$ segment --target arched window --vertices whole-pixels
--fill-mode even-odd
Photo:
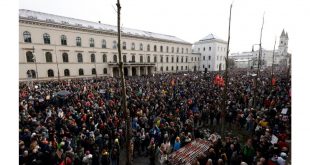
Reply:
[[[157,61],[157,56],[155,54],[154,59],[155,64]]]
[[[80,76],[84,75],[84,71],[81,67],[79,70],[79,74]]]
[[[28,62],[34,62],[34,57],[32,52],[31,51],[27,51],[26,54],[27,63]]]
[[[140,43],[140,50],[143,51],[143,45],[144,44]]]
[[[103,39],[102,42],[102,48],[106,48],[106,40]]]
[[[163,52],[163,46],[160,46],[160,52]]]
[[[122,46],[125,51],[126,49],[126,41],[125,43],[124,41]]]
[[[160,69],[160,71],[163,71],[163,66],[161,66]]]
[[[183,55],[181,58],[181,63],[183,63]]]
[[[178,71],[178,66],[176,66],[176,70]]]
[[[107,62],[107,58],[106,54],[103,54],[102,59],[103,57],[103,61],[104,63]]]
[[[182,55],[184,52],[184,48],[182,48],[182,53],[181,51]]]
[[[140,63],[143,63],[143,56],[140,56]]]
[[[163,56],[160,56],[160,61],[162,64],[163,60]]]
[[[147,62],[150,63],[150,56],[147,57]]]
[[[166,71],[170,70],[169,69],[167,65],[166,67]]]
[[[91,62],[94,63],[95,63],[96,59],[95,61],[95,54],[91,54]]]
[[[51,69],[49,69],[48,72],[48,77],[54,77],[54,71]]]
[[[185,70],[187,70],[187,66],[185,66]]]
[[[27,31],[26,30],[23,34],[24,38],[24,42],[29,43],[31,43],[31,34]]]
[[[65,62],[68,63],[69,62],[68,55],[67,53],[63,53],[62,56],[64,64]]]
[[[157,50],[157,46],[155,44],[154,46],[154,52],[158,51]]]
[[[135,50],[135,43],[132,43],[131,46],[131,50]]]
[[[50,44],[50,35],[46,33],[44,33],[43,36],[44,44]]]
[[[103,71],[104,74],[107,74],[107,68],[104,68]]]
[[[169,60],[169,56],[166,57],[166,61],[168,64]]]
[[[30,78],[36,78],[36,72],[33,70],[28,70],[27,73],[27,77]]]
[[[178,63],[179,61],[179,57],[177,56],[176,62]]]
[[[61,35],[61,45],[67,45],[67,39],[65,35]]]
[[[186,55],[186,64],[188,61],[188,57]]]
[[[77,55],[78,63],[83,63],[83,57],[81,53],[78,53]]]
[[[90,45],[90,47],[94,47],[95,46],[94,39],[92,38],[89,39]]]
[[[150,51],[150,45],[148,43],[147,47],[147,51]]]
[[[113,62],[117,63],[117,55],[114,55],[113,58]]]
[[[135,55],[132,55],[132,62],[135,62]]]
[[[123,55],[123,62],[126,63],[127,62],[126,55]]]
[[[117,47],[117,42],[115,41],[113,41],[113,49],[116,49]]]
[[[172,56],[171,61],[173,64],[174,60],[174,57]]]
[[[76,37],[76,46],[82,47],[81,46],[81,37]]]
[[[95,75],[96,73],[96,69],[94,68],[92,68],[92,74]]]
[[[46,60],[46,62],[52,62],[52,54],[50,52],[46,52],[45,54]]]
[[[171,68],[172,72],[174,69],[173,65]]]
[[[177,53],[179,53],[179,47],[177,47]]]
[[[183,70],[183,66],[181,66],[181,70]]]
[[[65,69],[64,72],[64,76],[70,76],[70,72],[69,69]]]
[[[166,50],[166,52],[169,52],[169,47],[167,45]]]
[[[171,51],[172,51],[173,54],[174,52],[174,48],[173,46]]]

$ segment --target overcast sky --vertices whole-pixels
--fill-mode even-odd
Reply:
[[[124,27],[137,29],[176,36],[191,43],[195,42],[211,33],[212,33],[227,41],[228,33],[228,29],[229,7],[233,0],[121,0],[121,23]],[[289,51],[293,50],[290,45],[290,41],[294,38],[292,31],[296,28],[292,22],[296,18],[291,10],[291,6],[300,6],[303,11],[303,1],[293,2],[281,0],[236,0],[233,2],[231,32],[231,44],[230,48],[231,52],[239,52],[251,50],[251,45],[259,43],[260,30],[262,22],[263,13],[265,12],[265,22],[263,32],[262,44],[264,48],[272,50],[275,38],[278,40],[283,28],[288,32],[289,38]],[[75,18],[98,22],[99,20],[106,24],[117,25],[116,0],[24,0],[20,0],[19,9],[27,9],[60,15]]]

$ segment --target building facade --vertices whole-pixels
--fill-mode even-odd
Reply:
[[[278,47],[279,48],[274,51],[274,59],[273,56],[273,50],[267,50],[262,48],[261,61],[261,65],[263,68],[266,67],[270,67],[273,65],[271,64],[278,65],[288,65],[289,63],[290,58],[291,54],[289,53],[288,52],[288,40],[289,40],[287,32],[283,30],[280,37],[280,41]],[[232,59],[233,59],[237,68],[256,67],[257,67],[258,63],[259,55],[259,50],[254,50],[254,46],[251,51],[239,53],[233,53],[228,57]],[[247,63],[247,65],[244,64]]]
[[[19,77],[21,81],[32,79],[44,80],[53,79],[64,79],[103,76],[111,76],[115,77],[119,76],[119,71],[118,64],[119,60],[117,46],[117,27],[109,25],[60,16],[28,10],[20,9],[19,12]],[[173,36],[149,32],[135,29],[123,28],[122,33],[121,47],[122,51],[122,59],[124,63],[124,72],[125,76],[136,76],[163,73],[194,71],[199,65],[199,55],[191,53],[192,44],[183,40]]]
[[[193,48],[193,53],[195,53],[200,54],[199,61],[199,66],[198,70],[201,71],[217,71],[224,70],[225,68],[225,59],[227,51],[227,42],[221,39],[213,34],[209,34],[209,35],[194,43]]]

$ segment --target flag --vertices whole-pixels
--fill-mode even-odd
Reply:
[[[275,86],[276,84],[276,80],[273,76],[272,81],[272,86]]]

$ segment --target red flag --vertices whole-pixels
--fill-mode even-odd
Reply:
[[[272,86],[275,86],[276,84],[276,79],[274,78],[272,78]]]

